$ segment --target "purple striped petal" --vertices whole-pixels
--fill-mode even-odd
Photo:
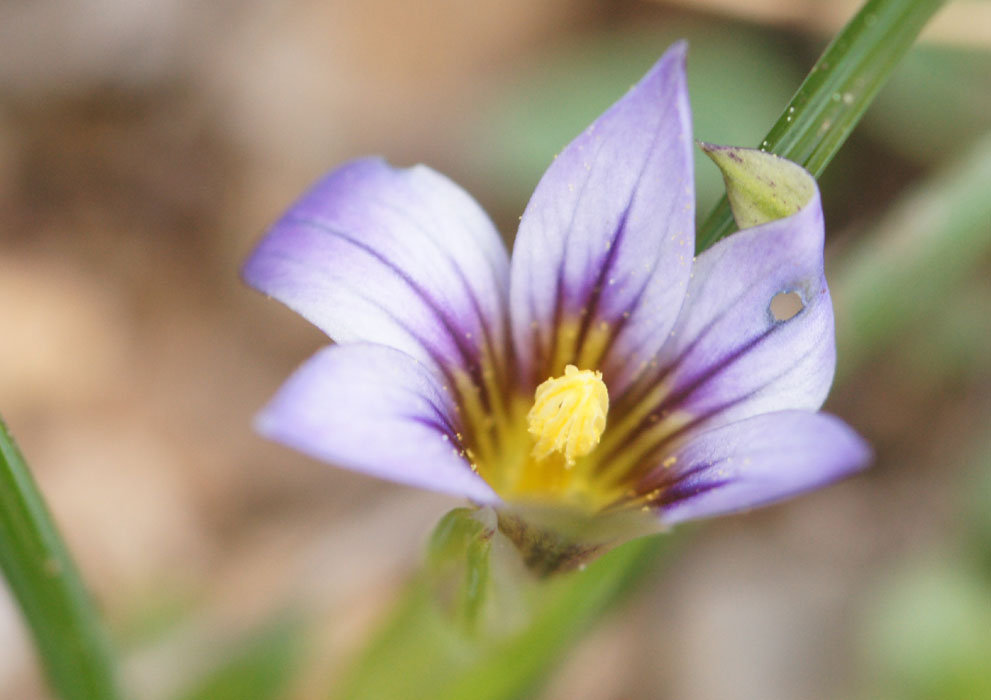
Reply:
[[[658,375],[653,379],[665,389],[656,396],[655,415],[676,411],[694,427],[711,427],[762,413],[792,409],[815,410],[822,405],[832,381],[835,365],[835,348],[832,305],[823,272],[823,218],[817,189],[811,201],[795,215],[732,234],[698,257],[683,309],[669,342],[657,358]],[[776,320],[770,306],[775,295],[793,292],[799,295],[805,307],[789,320]]]
[[[612,391],[626,383],[637,369],[633,357],[649,358],[660,348],[677,315],[689,277],[694,243],[694,203],[691,125],[684,70],[685,43],[674,45],[636,86],[599,118],[555,159],[541,180],[522,217],[513,255],[510,294],[514,338],[526,380],[532,383],[560,373],[566,364],[602,368]]]
[[[785,411],[758,416],[699,434],[678,452],[668,467],[658,467],[641,485],[641,491],[660,490],[654,501],[664,522],[670,524],[744,510],[778,501],[832,482],[867,466],[871,455],[870,448],[856,433],[837,418],[827,414],[801,411]]]
[[[380,159],[368,158],[349,162],[320,181],[275,224],[243,268],[246,282],[276,298],[303,315],[338,342],[369,341],[397,348],[422,361],[443,368],[473,368],[483,356],[502,363],[508,338],[505,319],[508,282],[508,254],[491,222],[475,201],[453,182],[424,166],[396,170]]]
[[[256,428],[265,436],[337,466],[421,488],[467,497],[483,504],[499,500],[485,482],[473,472],[461,446],[461,428],[449,393],[436,380],[435,373],[409,355],[385,346],[359,343],[325,348],[295,372],[257,418]]]

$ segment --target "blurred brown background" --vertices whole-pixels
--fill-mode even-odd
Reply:
[[[826,43],[853,11],[852,3],[708,0],[672,2],[387,0],[250,2],[5,0],[0,15],[0,403],[126,656],[126,679],[138,698],[165,698],[224,653],[235,638],[288,609],[304,610],[314,625],[304,669],[290,697],[318,698],[385,612],[433,524],[454,501],[335,470],[254,436],[251,418],[292,369],[327,341],[302,319],[239,284],[237,268],[268,223],[317,176],[347,158],[372,151],[400,164],[426,162],[464,184],[491,213],[507,237],[549,157],[633,82],[676,36],[691,37],[690,72],[698,138],[755,145]],[[871,473],[790,504],[709,524],[669,568],[578,646],[551,682],[545,697],[602,700],[659,697],[713,699],[850,697],[863,680],[863,616],[901,562],[934,552],[953,531],[975,438],[989,424],[989,363],[966,353],[956,365],[924,364],[905,351],[854,368],[829,405],[875,442],[880,460]],[[905,107],[897,91],[886,93],[822,183],[831,235],[839,247],[970,136],[990,127],[985,89],[965,103],[949,128]],[[21,622],[0,588],[0,697],[22,700],[45,697]],[[991,42],[991,3],[973,2],[946,11],[929,37],[937,45],[986,51]],[[701,211],[719,192],[714,167],[699,165]],[[962,323],[976,334],[988,331],[975,313]],[[986,283],[970,296],[988,299]]]

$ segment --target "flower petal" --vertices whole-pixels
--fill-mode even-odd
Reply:
[[[870,448],[855,432],[836,417],[826,414],[801,411],[785,411],[758,416],[702,433],[678,451],[673,466],[656,468],[640,485],[643,492],[660,489],[654,503],[659,509],[663,521],[669,524],[740,511],[784,499],[829,483],[867,466],[871,456]]]
[[[762,413],[792,409],[815,410],[822,405],[832,381],[835,365],[835,346],[832,304],[823,271],[823,218],[817,189],[809,203],[792,216],[741,231],[721,241],[698,257],[682,311],[669,341],[656,358],[653,376],[645,376],[634,390],[614,401],[617,415],[628,412],[662,419],[674,413],[683,430],[716,426]],[[797,293],[804,307],[788,320],[777,320],[771,308],[772,299],[782,293]]]
[[[261,434],[337,466],[421,488],[463,496],[484,504],[499,500],[481,477],[474,473],[462,450],[459,420],[449,393],[435,380],[435,373],[410,356],[386,346],[358,343],[325,348],[295,372],[257,418],[256,427]]]
[[[600,117],[555,159],[538,185],[522,217],[513,255],[510,292],[513,332],[525,379],[532,384],[560,373],[569,362],[583,368],[601,367],[612,392],[636,371],[628,360],[631,347],[648,357],[660,347],[675,320],[688,282],[694,242],[694,202],[691,121],[684,73],[685,43],[672,47],[637,85]]]
[[[396,170],[380,159],[370,158],[349,162],[320,181],[275,224],[243,268],[245,281],[293,308],[339,342],[368,341],[395,347],[422,361],[442,367],[470,368],[486,353],[500,363],[507,342],[506,317],[508,282],[508,255],[495,229],[479,205],[453,182],[424,166]]]

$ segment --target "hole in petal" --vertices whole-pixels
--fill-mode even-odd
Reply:
[[[781,322],[789,320],[798,314],[804,307],[802,300],[798,293],[794,292],[782,292],[775,295],[772,299],[769,306],[771,314],[776,322]]]

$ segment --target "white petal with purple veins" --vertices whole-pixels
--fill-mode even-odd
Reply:
[[[691,125],[684,70],[685,44],[674,45],[636,86],[599,118],[555,159],[541,180],[522,217],[513,255],[510,293],[514,339],[529,382],[545,379],[544,373],[559,373],[567,363],[601,366],[612,391],[629,379],[633,367],[629,360],[632,349],[649,357],[660,347],[676,317],[687,285],[694,246],[694,194]]]
[[[761,413],[791,409],[818,409],[828,393],[836,364],[832,305],[823,272],[823,219],[817,190],[810,202],[796,214],[730,235],[698,257],[684,307],[669,341],[657,359],[666,389],[660,410],[676,410],[699,425],[703,422],[709,427]],[[797,293],[805,308],[787,320],[778,320],[770,307],[773,298],[780,293]]]
[[[438,367],[471,367],[483,353],[502,360],[507,340],[506,318],[509,256],[487,215],[460,187],[425,166],[396,170],[380,159],[368,158],[349,162],[320,181],[275,224],[243,268],[245,281],[292,307],[339,342],[369,341],[391,346]]]
[[[660,489],[655,501],[663,521],[669,524],[730,513],[771,503],[822,486],[867,466],[871,455],[869,447],[853,430],[832,415],[800,411],[786,411],[762,415],[702,433],[681,448],[667,466],[659,466],[641,485],[642,490]]]
[[[435,373],[410,356],[386,346],[359,343],[327,347],[304,364],[285,384],[257,418],[257,428],[261,434],[337,466],[421,488],[463,496],[484,504],[499,501],[490,488],[472,469],[460,446],[461,429],[453,402],[435,378]]]

